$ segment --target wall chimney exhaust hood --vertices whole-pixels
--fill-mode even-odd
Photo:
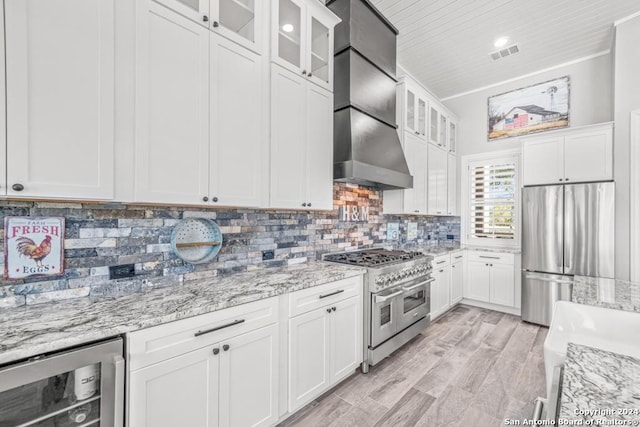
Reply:
[[[383,189],[413,188],[413,183],[397,132],[396,117],[396,38],[399,31],[367,0],[329,0],[326,5],[342,20],[335,29],[334,94],[334,180],[365,185],[373,185]]]

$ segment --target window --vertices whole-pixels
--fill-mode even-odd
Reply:
[[[470,199],[468,239],[494,239],[494,241],[501,241],[505,244],[510,244],[516,237],[516,201],[517,182],[516,175],[517,159],[511,158],[498,160],[469,163],[470,189],[469,193]]]

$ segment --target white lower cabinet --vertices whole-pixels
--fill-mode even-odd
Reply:
[[[463,296],[464,274],[464,252],[462,251],[451,254],[451,269],[450,292],[450,305],[452,306],[462,300]]]
[[[276,320],[277,300],[256,302],[209,314],[195,317],[129,334],[128,338],[130,375],[129,380],[128,422],[129,427],[220,426],[271,426],[278,420],[278,367],[279,331],[277,322],[259,327],[270,320]],[[179,353],[181,348],[188,350],[203,345],[199,348],[157,362],[160,356]]]
[[[447,265],[439,268],[432,273],[434,280],[431,284],[431,318],[432,320],[448,310],[450,306],[449,294],[450,296],[451,265]]]
[[[516,285],[515,258],[513,254],[505,253],[497,253],[473,251],[468,251],[467,257],[467,271],[464,292],[464,297],[471,300],[499,305],[509,307],[516,307],[515,294]]]
[[[330,289],[323,287],[313,288],[318,294],[308,293],[309,300],[325,299],[324,295],[339,291],[337,298],[322,306],[289,319],[289,369],[288,378],[289,412],[293,412],[310,402],[316,397],[352,373],[362,361],[362,321],[361,280],[358,276],[358,294],[345,299],[338,295],[349,294],[344,286],[337,290],[335,285]],[[312,290],[300,291],[307,292]]]

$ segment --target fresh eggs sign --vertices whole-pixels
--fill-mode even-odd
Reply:
[[[4,248],[4,279],[21,279],[35,277],[57,276],[63,274],[64,266],[63,250],[64,232],[64,218],[24,217],[5,217]]]

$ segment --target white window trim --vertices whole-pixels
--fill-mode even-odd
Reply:
[[[519,148],[472,155],[462,156],[461,161],[461,238],[462,244],[472,247],[500,247],[512,249],[519,249],[521,238],[521,206],[520,202],[521,194],[521,150]],[[470,163],[481,162],[494,163],[504,162],[515,161],[516,166],[515,179],[515,226],[514,239],[510,241],[491,239],[477,239],[469,238],[470,225],[469,221],[470,208],[469,167]]]

